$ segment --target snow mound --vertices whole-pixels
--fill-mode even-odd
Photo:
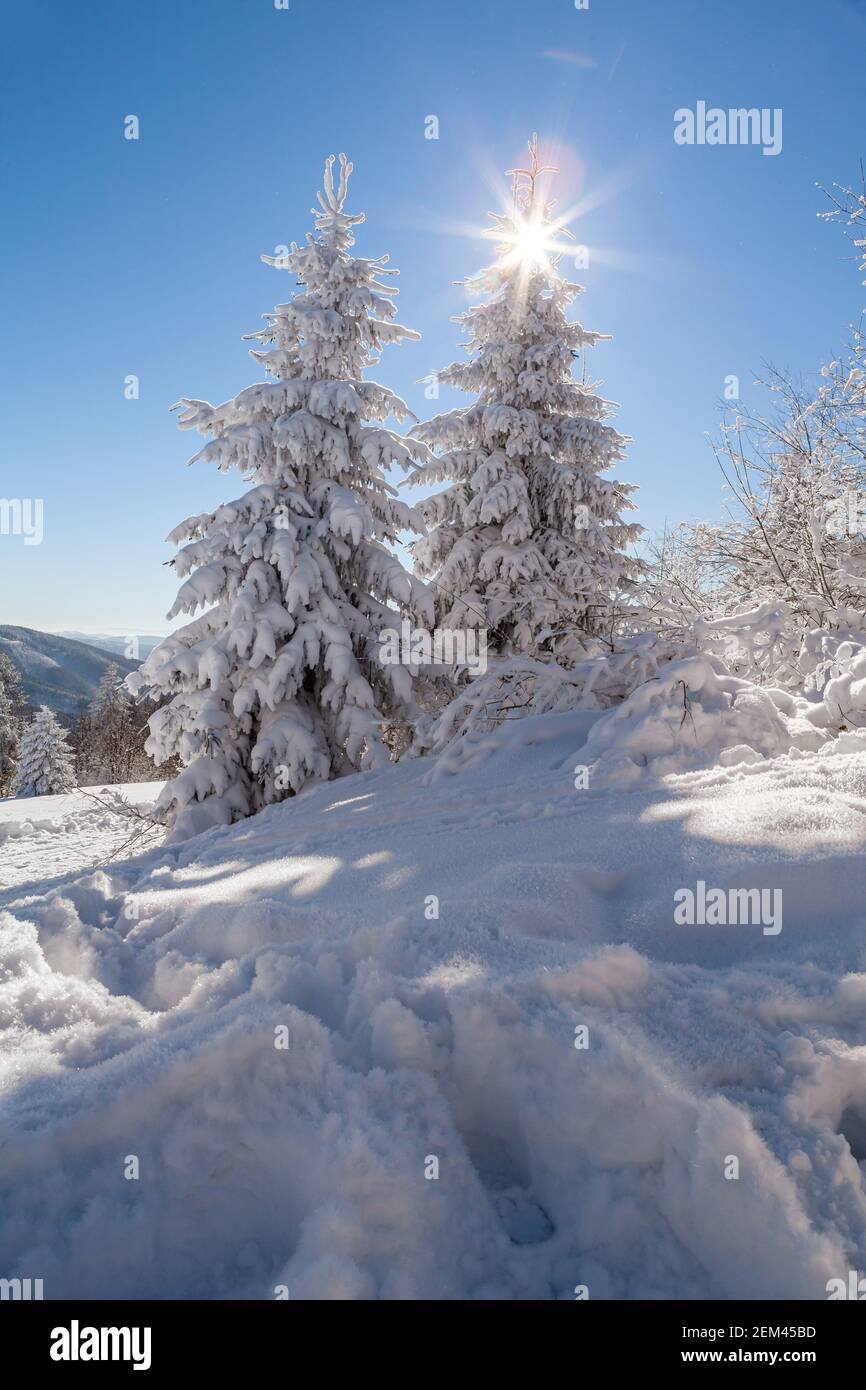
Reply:
[[[672,662],[594,724],[580,755],[594,787],[636,784],[649,774],[658,777],[711,767],[755,763],[794,751],[818,751],[829,737],[825,705],[811,706],[805,699],[733,676],[720,658],[702,652]]]

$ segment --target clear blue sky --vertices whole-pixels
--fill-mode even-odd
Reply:
[[[728,373],[747,383],[764,359],[809,372],[836,349],[866,296],[842,233],[815,217],[824,204],[814,182],[853,181],[866,148],[862,101],[866,0],[731,0],[714,6],[689,0],[595,0],[582,12],[569,0],[373,0],[293,0],[284,12],[267,0],[5,0],[0,91],[3,430],[0,496],[44,497],[46,538],[40,547],[0,535],[0,621],[48,629],[161,631],[175,588],[164,537],[179,520],[243,489],[206,466],[185,467],[196,439],[178,431],[168,407],[183,394],[220,402],[261,376],[239,338],[292,291],[289,277],[261,264],[259,254],[305,234],[325,155],[345,149],[355,164],[350,206],[368,213],[357,244],[360,255],[388,253],[401,272],[400,314],[424,339],[386,352],[378,375],[421,415],[466,400],[451,391],[433,408],[416,379],[458,357],[459,279],[489,258],[489,244],[464,232],[495,206],[499,171],[514,163],[532,130],[560,151],[560,202],[585,208],[573,231],[591,250],[578,312],[585,325],[614,336],[591,357],[605,394],[622,404],[617,425],[635,438],[621,476],[640,484],[638,519],[646,525],[718,514],[720,482],[706,441]],[[673,143],[674,110],[702,100],[713,106],[782,107],[784,144],[777,158],[752,147],[682,147]],[[140,117],[140,140],[123,139],[124,116]],[[424,139],[424,120],[433,113],[441,122],[438,142]],[[123,399],[128,374],[140,377],[140,400]]]

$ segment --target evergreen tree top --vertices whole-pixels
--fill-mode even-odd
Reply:
[[[580,289],[559,275],[564,219],[553,220],[553,204],[541,195],[540,180],[553,169],[539,163],[537,140],[533,137],[528,165],[512,171],[511,211],[492,214],[498,253],[495,263],[465,282],[472,291],[491,295],[456,318],[467,331],[468,358],[434,374],[439,382],[475,394],[474,402],[437,415],[411,432],[438,455],[420,471],[424,483],[447,481],[451,485],[418,504],[429,533],[412,547],[420,574],[430,577],[444,626],[486,624],[498,648],[574,661],[596,636],[612,634],[641,563],[626,551],[642,529],[622,518],[631,508],[632,486],[602,475],[623,457],[627,440],[606,420],[614,405],[597,394],[597,383],[574,378],[575,359],[605,336],[568,321],[565,313]]]

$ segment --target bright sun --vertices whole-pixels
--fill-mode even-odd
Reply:
[[[555,238],[557,228],[543,221],[537,215],[520,219],[505,239],[511,248],[506,257],[506,263],[528,271],[538,266],[547,266],[550,254],[558,255],[563,248],[557,246]]]
[[[549,247],[547,229],[538,221],[532,220],[523,223],[517,231],[515,239],[514,254],[521,263],[534,263],[544,256]]]

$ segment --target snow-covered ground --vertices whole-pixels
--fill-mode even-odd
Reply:
[[[574,770],[593,715],[553,714],[507,726],[468,763],[421,760],[319,786],[246,822],[127,860],[114,858],[118,830],[79,803],[2,805],[0,827],[32,825],[0,840],[6,913],[0,920],[0,1208],[0,1274],[44,1278],[46,1297],[269,1298],[286,1285],[292,1298],[573,1298],[579,1285],[593,1298],[825,1298],[827,1281],[866,1266],[866,902],[866,753],[787,757],[605,790],[576,788]],[[676,925],[673,895],[697,885],[782,890],[782,927]]]
[[[116,857],[125,857],[162,836],[158,831],[151,833],[143,823],[125,819],[112,808],[112,797],[99,786],[78,789],[66,794],[20,799],[0,799],[0,903],[9,888],[29,884],[35,888],[53,877],[89,866],[100,865]],[[133,807],[146,813],[162,789],[163,782],[127,783],[111,789]]]

